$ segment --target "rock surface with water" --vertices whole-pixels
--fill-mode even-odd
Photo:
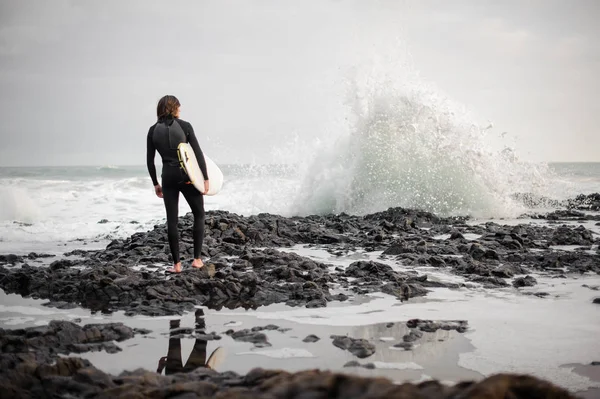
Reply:
[[[491,222],[481,225],[466,225],[464,218],[441,218],[430,213],[392,207],[386,211],[364,216],[335,215],[286,218],[267,214],[245,217],[223,211],[207,212],[204,256],[210,256],[207,266],[202,270],[188,269],[176,275],[165,276],[163,269],[170,262],[165,225],[157,225],[152,231],[135,234],[128,238],[111,242],[103,251],[78,251],[67,254],[79,259],[56,259],[49,267],[29,266],[26,257],[0,255],[0,287],[7,292],[49,300],[48,306],[67,308],[78,306],[107,312],[122,310],[129,315],[140,314],[154,316],[181,314],[199,305],[215,308],[253,308],[276,303],[313,308],[327,306],[329,302],[346,300],[348,295],[382,292],[404,301],[427,295],[430,287],[460,288],[461,284],[430,280],[426,271],[419,273],[420,266],[440,268],[487,288],[505,288],[510,286],[521,287],[535,285],[535,278],[524,275],[534,272],[550,274],[600,272],[600,254],[589,251],[565,251],[553,249],[552,245],[590,245],[599,241],[594,233],[582,226],[572,225],[540,226],[528,224],[504,225]],[[397,269],[383,262],[357,261],[344,268],[337,268],[280,249],[297,244],[319,245],[334,255],[342,255],[358,248],[382,252],[381,258],[397,262]],[[191,258],[193,216],[189,214],[180,218],[180,248],[186,262]],[[467,240],[465,234],[477,235],[477,239]],[[345,291],[333,294],[334,289]]]

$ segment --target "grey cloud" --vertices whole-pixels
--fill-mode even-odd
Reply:
[[[295,133],[309,141],[335,128],[344,93],[340,91],[354,66],[365,72],[376,55],[386,62],[407,61],[426,79],[436,83],[445,93],[474,109],[481,120],[493,119],[499,129],[517,137],[517,148],[526,156],[543,160],[600,160],[590,144],[600,145],[595,133],[600,122],[596,97],[600,84],[597,75],[600,53],[597,45],[599,1],[508,1],[244,1],[68,1],[0,1],[0,116],[4,122],[0,132],[4,144],[0,153],[0,164],[21,163],[17,154],[28,145],[38,153],[41,164],[104,163],[144,163],[144,137],[153,119],[155,101],[165,93],[175,94],[182,100],[184,113],[201,135],[201,142],[218,162],[245,161],[254,156],[267,158],[273,146],[286,145]],[[407,48],[396,47],[396,38]]]

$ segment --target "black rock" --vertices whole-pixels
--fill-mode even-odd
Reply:
[[[396,348],[401,348],[407,350],[412,350],[414,345],[412,342],[403,342],[399,343],[392,346]]]
[[[410,330],[410,333],[403,336],[403,341],[406,342],[414,342],[421,338],[423,335],[423,333],[422,332],[414,328]]]
[[[514,287],[518,288],[537,285],[537,283],[536,279],[528,275],[524,277],[522,277],[516,278],[512,283]]]
[[[0,255],[0,264],[9,264],[14,265],[18,263],[23,263],[24,261],[23,257],[15,255],[16,254],[9,254],[7,255]]]
[[[346,350],[350,352],[354,355],[360,358],[365,358],[370,356],[375,353],[375,345],[363,339],[356,339],[345,336],[340,336],[334,335],[330,337],[333,339],[333,345],[341,349]]]
[[[253,331],[249,329],[246,329],[238,331],[232,333],[231,336],[234,340],[244,342],[248,342],[253,343],[257,347],[269,347],[272,345],[268,341],[266,335],[263,333]]]
[[[417,328],[424,332],[434,332],[440,329],[448,331],[454,330],[460,333],[464,333],[468,328],[468,322],[465,320],[441,321],[437,321],[417,319],[410,319],[406,324],[409,328],[413,329]]]
[[[313,343],[319,341],[320,339],[318,336],[314,335],[310,334],[312,335],[309,335],[303,339],[303,342],[308,343]]]

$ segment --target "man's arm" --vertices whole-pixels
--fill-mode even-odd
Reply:
[[[155,125],[153,125],[149,130],[147,137],[147,167],[154,186],[156,186],[159,184],[157,178],[156,170],[154,161],[155,157],[155,153],[156,151],[153,140],[153,133]]]

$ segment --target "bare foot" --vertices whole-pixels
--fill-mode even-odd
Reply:
[[[203,261],[200,259],[194,259],[191,265],[193,267],[199,269],[203,267],[204,265]]]
[[[181,266],[181,262],[180,262],[176,264],[171,268],[167,269],[167,273],[180,273],[182,271]]]

